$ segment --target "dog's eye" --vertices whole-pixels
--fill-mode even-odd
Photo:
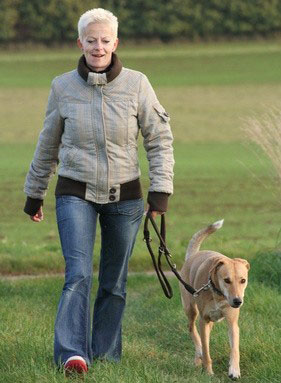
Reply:
[[[230,284],[231,282],[232,281],[228,278],[225,278],[224,281],[225,283]]]
[[[241,278],[241,282],[243,285],[246,281],[247,280],[243,278],[242,280]]]

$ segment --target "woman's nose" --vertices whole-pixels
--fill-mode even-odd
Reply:
[[[98,41],[95,42],[94,49],[97,50],[98,50],[102,48],[102,46],[101,41],[96,40]]]

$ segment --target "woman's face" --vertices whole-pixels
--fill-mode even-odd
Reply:
[[[103,71],[111,63],[112,53],[116,50],[118,43],[118,38],[115,38],[110,25],[106,23],[90,23],[86,28],[82,40],[78,38],[77,42],[78,46],[83,52],[86,59],[87,65],[93,70],[97,72]]]

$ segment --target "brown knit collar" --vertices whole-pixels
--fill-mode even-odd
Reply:
[[[107,67],[105,71],[101,72],[95,72],[90,69],[87,65],[86,60],[84,55],[81,56],[78,63],[78,67],[77,69],[80,76],[88,83],[88,79],[89,73],[96,73],[97,76],[101,75],[104,79],[106,77],[106,82],[110,82],[116,78],[120,73],[122,69],[122,64],[121,62],[115,53],[112,54],[112,59],[111,64]],[[106,76],[104,76],[105,73]]]

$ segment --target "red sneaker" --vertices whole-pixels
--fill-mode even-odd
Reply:
[[[86,362],[82,357],[78,356],[74,356],[69,358],[68,358],[64,366],[65,375],[68,376],[75,374],[79,374],[81,375],[87,373],[88,369]]]

